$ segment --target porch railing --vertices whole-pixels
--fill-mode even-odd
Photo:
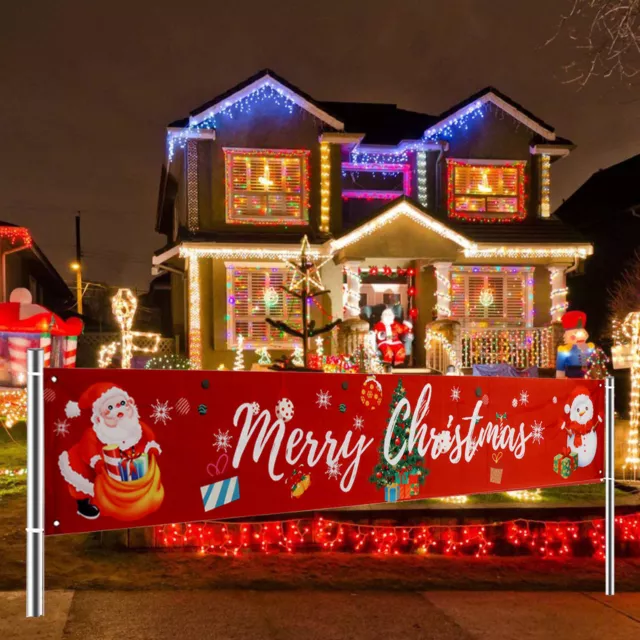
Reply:
[[[489,364],[506,363],[518,368],[525,368],[533,366],[548,368],[555,366],[555,349],[554,328],[550,327],[493,329],[495,328],[462,329],[460,345],[461,349],[460,357],[463,367],[470,367],[475,364]]]

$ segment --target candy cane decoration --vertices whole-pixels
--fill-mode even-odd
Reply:
[[[51,334],[42,334],[40,340],[40,347],[44,352],[44,367],[50,367],[51,359],[52,339]]]
[[[75,368],[77,351],[77,336],[71,336],[64,339],[64,355],[63,368]]]
[[[26,382],[26,372],[27,350],[31,343],[30,339],[22,337],[10,337],[8,341],[9,345],[10,368],[11,376],[15,383],[21,385]]]

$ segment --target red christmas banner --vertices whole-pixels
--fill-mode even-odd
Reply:
[[[269,372],[91,370],[45,370],[46,534],[83,532],[191,521],[244,517],[468,494],[600,482],[604,469],[604,381],[598,380],[450,377]]]

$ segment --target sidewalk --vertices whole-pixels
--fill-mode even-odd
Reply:
[[[267,639],[288,640],[390,640],[402,638],[440,640],[513,640],[564,639],[596,640],[611,638],[630,640],[640,638],[640,593],[624,594],[609,598],[599,594],[559,592],[435,592],[261,591],[60,591],[47,593],[45,619],[24,620],[24,592],[0,592],[0,637],[7,640],[72,640],[126,638],[163,640],[213,638],[217,640]]]

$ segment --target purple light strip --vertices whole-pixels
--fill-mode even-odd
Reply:
[[[405,195],[400,191],[379,191],[371,190],[367,191],[357,190],[342,191],[342,198],[346,200],[346,199],[387,200],[392,200]]]

